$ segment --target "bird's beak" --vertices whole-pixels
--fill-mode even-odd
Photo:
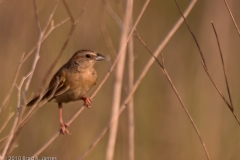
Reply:
[[[98,53],[97,52],[97,57],[95,59],[96,61],[100,61],[105,59],[106,58],[102,55]]]

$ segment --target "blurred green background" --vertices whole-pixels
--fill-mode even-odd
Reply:
[[[240,159],[240,127],[212,84],[201,65],[201,60],[196,46],[184,23],[163,50],[166,68],[196,124],[208,149],[211,159],[215,160]],[[204,151],[197,135],[180,104],[177,98],[158,65],[154,63],[134,95],[135,109],[135,154],[136,160],[189,160],[199,160],[206,159]],[[240,40],[223,0],[199,0],[187,19],[198,40],[204,54],[211,75],[223,93],[227,98],[227,93],[217,44],[210,21],[213,21],[218,32],[233,100],[237,115],[240,117],[240,102],[239,98],[240,90],[239,80],[240,66]],[[38,40],[38,34],[34,16],[33,1],[29,0],[3,0],[0,4],[0,73],[1,77],[0,84],[1,91],[0,96],[1,102],[9,90],[22,52],[28,53]],[[71,136],[66,135],[58,137],[40,156],[51,156],[56,157],[60,160],[75,160],[88,148],[108,122],[110,118],[114,78],[113,73],[94,99],[91,110],[85,109],[70,127]],[[82,16],[64,53],[54,70],[54,73],[60,67],[79,49],[89,49],[98,51],[107,57],[107,61],[96,64],[99,75],[99,81],[101,81],[113,61],[113,55],[109,51],[100,28],[100,22],[105,24],[112,38],[114,46],[117,50],[121,32],[118,26],[106,11],[102,1],[88,0],[85,12]],[[26,124],[21,133],[17,142],[19,146],[10,155],[32,156],[59,128],[57,103],[51,102],[43,106]],[[138,31],[150,49],[154,51],[173,26],[180,16],[174,0],[151,0],[137,28]],[[27,100],[37,90],[49,68],[59,53],[71,27],[70,20],[60,27],[53,31],[41,47],[41,56],[27,94]],[[124,111],[120,118],[118,134],[114,159],[119,160],[127,159],[128,152],[127,139],[128,134],[127,121],[127,111]],[[135,70],[135,79],[140,74],[147,61],[151,56],[137,39],[134,40]],[[37,0],[41,26],[45,25],[55,1]],[[86,159],[91,160],[104,160],[108,137],[108,133]],[[81,107],[82,101],[64,104],[64,120],[66,121]],[[9,112],[16,110],[17,102],[17,90],[15,89],[7,108],[0,117],[0,125],[2,125]],[[83,0],[72,0],[67,2],[75,18],[79,15],[85,3]],[[61,1],[53,17],[55,25],[68,17],[67,13]],[[228,0],[229,5],[238,24],[240,24],[240,0]],[[24,64],[17,82],[20,83],[22,77],[28,73],[32,65],[33,54]],[[115,0],[108,1],[113,9],[121,18],[120,2],[125,9],[125,1]],[[134,2],[133,15],[134,22],[145,1],[139,0]],[[178,0],[183,10],[187,7],[189,0]],[[0,136],[4,137],[10,131],[13,121],[9,125]],[[123,100],[126,95],[127,80],[123,83]]]

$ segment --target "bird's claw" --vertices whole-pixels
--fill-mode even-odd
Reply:
[[[70,132],[66,129],[69,128],[69,125],[64,123],[59,125],[61,126],[61,134],[65,135],[63,134],[68,133],[66,134],[70,135]]]
[[[90,108],[91,102],[92,104],[92,99],[88,97],[82,97],[83,102],[84,100],[84,105],[88,108]]]

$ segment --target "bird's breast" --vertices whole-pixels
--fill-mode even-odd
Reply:
[[[97,78],[97,74],[95,70],[93,70],[95,69],[89,70],[78,72],[67,72],[65,84],[63,84],[71,87],[64,93],[54,98],[58,101],[56,102],[66,103],[71,101],[75,101],[79,100],[84,96],[85,96],[88,91],[96,84]]]

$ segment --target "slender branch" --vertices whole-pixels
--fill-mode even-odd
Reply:
[[[16,69],[15,76],[14,76],[12,84],[8,94],[7,94],[2,103],[0,107],[0,116],[2,112],[2,111],[6,106],[9,100],[13,90],[16,83],[17,78],[20,70],[23,63],[23,59],[25,54],[25,51],[22,55],[22,58],[21,56],[20,61]]]
[[[66,19],[55,25],[55,27],[48,29],[50,30],[46,33],[45,34],[41,40],[42,41],[38,41],[34,46],[28,53],[24,58],[23,62],[24,62],[31,56],[29,55],[33,55],[32,54],[38,46],[42,44],[46,38],[50,35],[50,32],[51,34],[53,30],[59,27],[65,23],[70,19],[68,18],[66,18]]]
[[[225,97],[222,93],[219,88],[214,81],[210,74],[208,70],[207,65],[205,61],[204,56],[202,52],[199,44],[197,40],[188,23],[184,15],[183,15],[178,3],[177,0],[175,0],[176,3],[179,10],[179,11],[184,19],[185,24],[186,24],[189,31],[194,39],[195,42],[198,48],[199,52],[201,56],[202,62],[201,60],[202,64],[202,65],[206,73],[216,89],[228,107],[233,114],[235,119],[236,119],[239,125],[240,125],[240,121],[236,114],[233,110],[233,108],[229,103]]]
[[[41,42],[40,45],[37,46],[35,54],[35,57],[32,64],[32,68],[31,68],[29,76],[27,76],[27,78],[24,77],[22,82],[24,82],[26,79],[26,82],[23,94],[23,98],[21,98],[21,88],[23,84],[24,83],[22,83],[18,89],[19,90],[18,95],[18,110],[16,119],[18,119],[18,121],[16,125],[13,127],[15,127],[12,134],[13,134],[11,141],[7,150],[6,155],[8,155],[13,149],[15,141],[17,138],[19,134],[15,134],[14,136],[15,130],[16,126],[17,127],[21,120],[23,113],[25,109],[25,106],[23,105],[25,97],[26,94],[32,79],[34,71],[35,71],[37,64],[38,61],[40,57],[40,54]],[[41,29],[38,12],[36,1],[37,0],[33,0],[33,4],[34,10],[35,20],[37,25],[38,35],[39,33],[38,42],[40,42],[41,41],[46,30],[44,31],[41,30]],[[52,15],[54,14],[56,7],[56,5],[53,10]],[[20,133],[20,130],[16,132],[19,133]],[[52,18],[51,15],[50,17]],[[46,25],[48,25],[47,23]],[[57,3],[56,4],[57,6]]]
[[[224,61],[221,48],[219,40],[218,35],[213,22],[211,22],[213,28],[216,38],[218,46],[221,59],[223,69],[225,80],[226,85],[227,89],[230,102],[231,106],[231,110],[235,110],[234,109],[231,96],[229,86],[227,77],[225,67]]]
[[[114,124],[115,120],[117,120],[119,116],[126,107],[125,105],[127,104],[136,90],[139,85],[141,81],[144,77],[153,63],[155,58],[151,57],[143,70],[133,86],[133,88],[128,95],[122,104],[119,110],[118,116],[117,116],[109,122],[99,135],[86,151],[83,153],[79,159],[80,160],[86,158],[99,142],[103,137],[106,133],[113,122]],[[183,22],[183,18],[180,18],[174,26],[167,35],[163,41],[163,42],[160,43],[157,49],[154,53],[155,57],[159,54],[164,47],[174,34]],[[188,15],[195,4],[196,2],[196,0],[192,0],[185,12],[185,16],[187,16]],[[136,26],[135,23],[133,26],[137,27]],[[132,28],[132,30],[135,30],[135,28]],[[148,3],[148,1],[145,2]],[[142,11],[141,13],[143,13]],[[131,31],[130,33],[132,33]]]
[[[9,135],[7,141],[5,145],[2,153],[0,157],[0,160],[3,160],[8,149],[12,140],[14,131],[17,125],[17,124],[19,117],[19,110],[20,106],[18,106],[15,120],[14,121],[14,122]],[[15,83],[12,85],[15,86],[17,77],[18,74],[21,67],[23,63],[23,58],[25,54],[23,52],[23,54],[20,60],[19,67],[17,70],[15,77],[16,79],[14,81]],[[9,96],[9,98],[11,94],[10,92]],[[12,88],[11,90],[13,90]]]
[[[189,112],[188,111],[188,110],[181,98],[181,97],[178,92],[169,75],[166,69],[165,68],[163,54],[161,54],[162,59],[162,63],[158,60],[156,56],[151,52],[150,53],[154,58],[155,60],[159,65],[160,66],[163,73],[166,77],[171,86],[175,93],[184,110],[193,126],[198,136],[203,147],[205,152],[208,159],[210,160],[210,157],[205,144],[196,125]],[[140,40],[147,49],[149,52],[150,50],[147,46],[145,42],[143,41],[139,35],[139,33],[137,37]]]
[[[59,1],[60,0],[56,0],[53,8],[49,16],[45,26],[44,27],[42,31],[44,35],[46,31],[52,20],[54,14],[58,5]]]
[[[102,32],[104,39],[110,53],[112,53],[113,56],[116,56],[117,54],[117,52],[111,39],[111,37],[104,22],[103,21],[102,19],[100,22],[100,28]]]
[[[65,0],[62,0],[62,1],[67,12],[73,25],[75,24],[75,20],[71,11],[68,5]]]
[[[69,18],[67,18],[63,20],[62,21],[55,25],[54,22],[55,21],[52,21],[50,29],[49,28],[48,32],[46,32],[41,41],[43,41],[48,37],[50,33],[52,33],[53,30],[65,23],[69,20],[71,19]]]
[[[232,20],[237,31],[239,36],[240,36],[240,31],[236,22],[231,11],[227,2],[227,0],[224,0],[225,3],[227,8]]]
[[[177,0],[175,0],[175,2],[177,5],[179,12],[180,10],[181,15],[184,19],[185,25],[186,23],[188,30],[189,28],[189,31],[191,34],[194,40],[197,41],[196,37],[193,33],[188,24],[188,22],[187,22],[185,17],[182,12]],[[201,56],[203,63],[206,67],[207,68],[204,56],[201,49],[199,44],[197,42],[196,44],[197,46]]]
[[[13,137],[14,139],[14,133],[18,123],[20,112],[21,102],[20,104],[21,98],[20,93],[21,95],[21,90],[23,83],[27,78],[27,77],[22,78],[24,79],[20,85],[18,89],[18,103],[17,108],[16,115],[13,125],[9,134],[9,136],[7,140],[7,142],[0,157],[0,160],[4,160],[6,154],[10,147],[11,150],[12,146],[11,144]]]
[[[107,0],[104,0],[104,4],[106,5],[104,5],[107,11],[112,18],[113,18],[120,28],[122,30],[124,26],[123,25],[121,18],[115,13]]]
[[[130,38],[133,33],[133,32],[136,28],[137,25],[141,18],[141,16],[138,16],[136,20],[136,21],[132,27],[132,28],[129,34],[127,41],[128,42]],[[139,15],[143,15],[143,14],[145,11],[150,1],[151,0],[146,0],[143,7],[140,12]]]
[[[133,97],[129,100],[128,105],[128,158],[129,160],[133,160],[135,159],[134,152],[134,134],[135,130],[134,117],[134,101]],[[133,87],[134,81],[134,50],[133,38],[131,38],[128,45],[128,90],[131,91]]]
[[[10,113],[6,120],[0,129],[0,134],[6,126],[7,124],[10,120],[14,114],[14,112],[13,112],[11,113]],[[1,142],[1,141],[0,140],[0,142]]]
[[[133,0],[128,0],[126,4],[126,10],[124,18],[124,25],[123,27],[121,36],[120,41],[118,54],[121,54],[121,56],[116,67],[115,78],[115,80],[113,92],[112,109],[111,118],[112,120],[118,113],[121,101],[121,95],[123,79],[125,59],[126,55],[126,50],[125,43],[128,37],[129,30],[131,22],[132,12],[133,4]],[[115,121],[111,127],[110,130],[106,152],[106,160],[112,160],[114,156],[115,147],[117,134],[118,126],[118,121]]]
[[[34,11],[35,15],[34,13],[35,17],[36,23],[39,33],[41,32],[41,27],[39,19],[38,8],[37,7],[36,0],[33,0]]]

